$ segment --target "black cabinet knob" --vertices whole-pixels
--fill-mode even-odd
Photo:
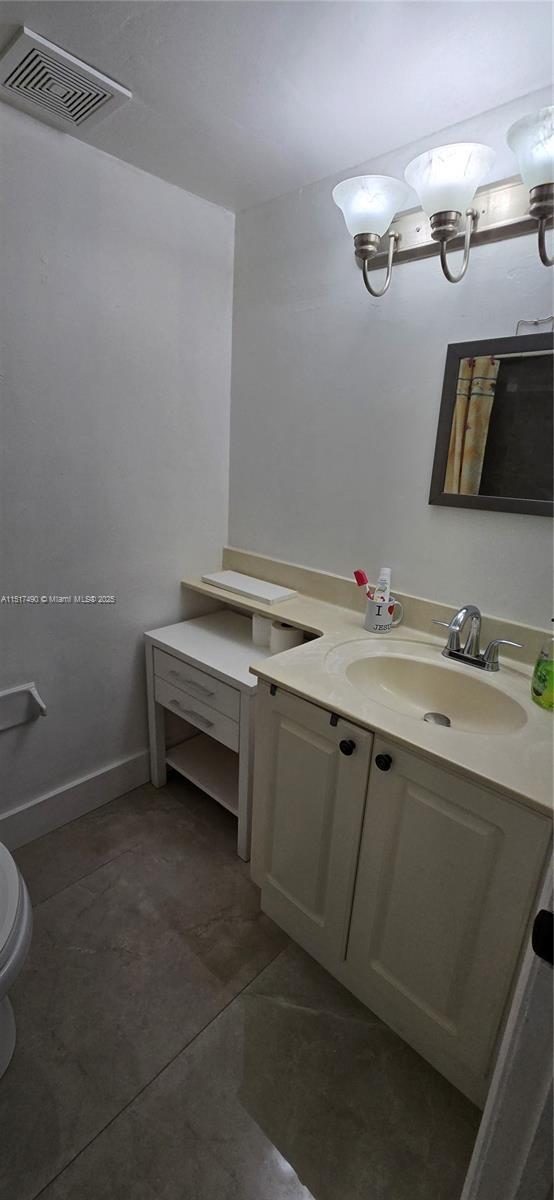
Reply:
[[[356,745],[354,741],[350,739],[342,739],[339,744],[339,748],[342,753],[347,756],[351,756],[356,749]]]
[[[391,767],[392,763],[392,759],[391,755],[387,754],[377,754],[375,760],[376,765],[380,770],[384,771],[388,771]]]
[[[541,910],[535,918],[532,931],[532,946],[535,953],[538,957],[552,966],[554,963],[554,917],[552,912],[545,910]]]

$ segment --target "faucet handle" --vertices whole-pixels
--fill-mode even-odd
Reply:
[[[447,640],[447,649],[452,652],[460,652],[461,647],[459,630],[452,628],[452,621],[449,622],[438,619],[432,619],[432,623],[447,628],[449,632],[449,636]]]
[[[495,671],[499,671],[498,650],[500,645],[508,645],[517,648],[522,648],[522,644],[506,639],[498,638],[489,642],[483,654],[483,661],[487,670]]]

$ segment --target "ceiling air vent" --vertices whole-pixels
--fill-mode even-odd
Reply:
[[[84,124],[88,126],[105,117],[132,97],[131,92],[57,46],[24,27],[16,38],[0,56],[0,97],[29,113],[69,132],[79,130]]]

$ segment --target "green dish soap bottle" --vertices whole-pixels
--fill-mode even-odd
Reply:
[[[554,637],[550,636],[543,645],[535,665],[531,686],[531,693],[533,701],[541,707],[547,710],[554,710]]]

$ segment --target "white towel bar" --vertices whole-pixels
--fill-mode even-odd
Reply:
[[[46,706],[39,694],[35,682],[29,682],[0,692],[0,732],[34,720],[41,716],[46,716],[47,711]]]

